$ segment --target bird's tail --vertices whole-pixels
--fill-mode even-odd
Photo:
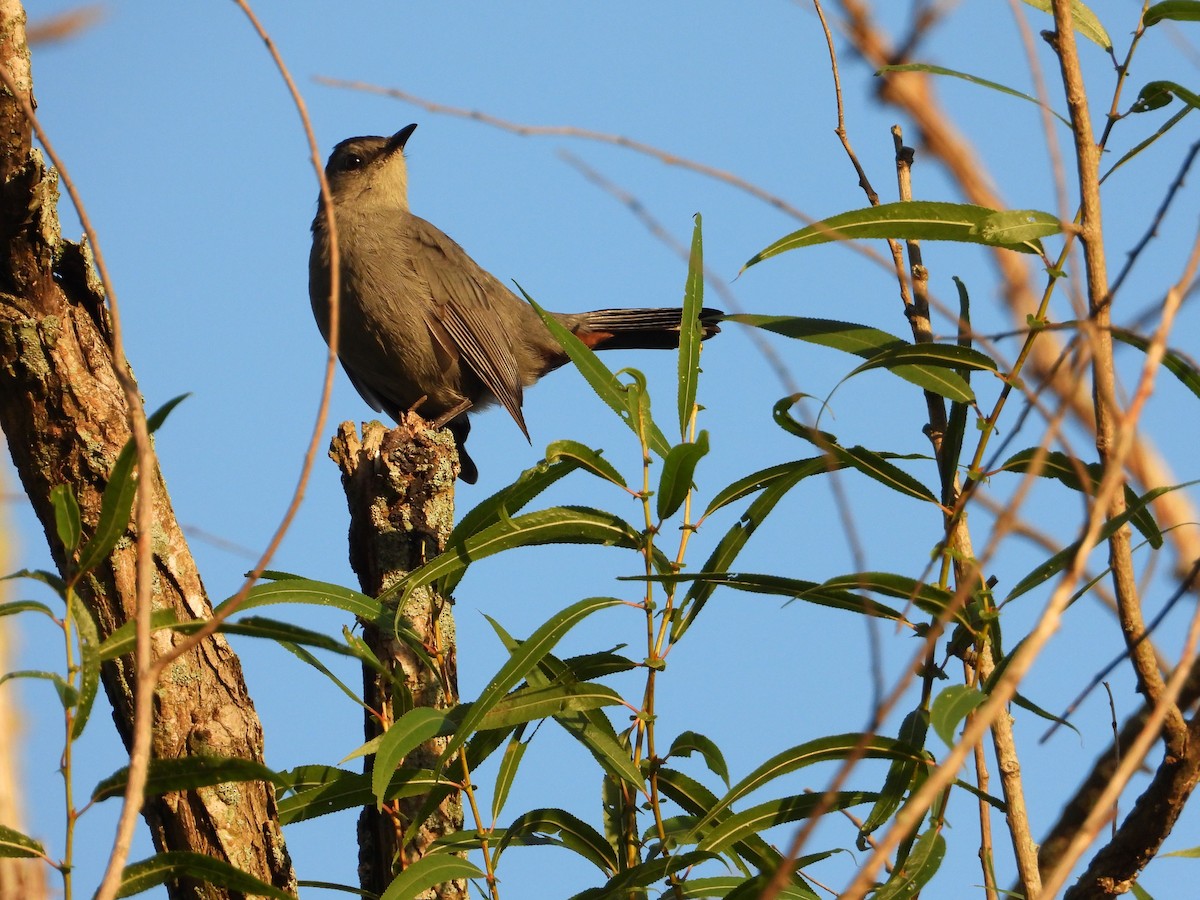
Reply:
[[[642,308],[638,309],[606,309],[585,313],[575,330],[576,335],[593,349],[670,349],[679,346],[682,312],[681,308]],[[719,322],[725,316],[722,311],[711,308],[703,308],[698,316],[702,330],[702,339],[708,339],[720,331]]]

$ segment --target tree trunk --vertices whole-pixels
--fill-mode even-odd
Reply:
[[[365,425],[361,442],[351,422],[341,426],[329,454],[339,464],[351,514],[350,559],[364,592],[375,596],[444,548],[452,526],[456,454],[448,432],[430,432],[415,415],[390,432],[376,421]],[[418,655],[391,630],[364,625],[364,639],[381,662],[407,686],[413,705],[449,710],[457,701],[455,626],[449,602],[427,587],[414,592],[395,617],[415,633],[440,671],[431,671]],[[463,828],[462,796],[454,789],[420,825],[411,841],[401,847],[403,835],[425,803],[426,797],[403,798],[385,805],[382,814],[373,806],[364,808],[359,819],[359,858],[360,886],[381,894],[396,873],[422,856],[435,839]],[[365,727],[367,740],[379,735],[407,710],[408,698],[393,696],[390,683],[364,666],[364,701],[368,709]],[[424,744],[403,761],[404,768],[433,768],[446,744],[444,737]],[[443,884],[420,895],[421,900],[465,900],[469,893],[464,879]],[[374,759],[369,756],[364,765],[369,773]],[[453,765],[447,767],[447,775],[454,779]]]
[[[130,438],[127,404],[117,379],[105,299],[92,268],[89,247],[61,240],[57,217],[57,174],[44,168],[40,153],[31,150],[31,129],[18,98],[0,87],[0,419],[18,475],[44,528],[55,563],[65,573],[68,560],[56,533],[49,492],[58,484],[68,484],[80,504],[85,539],[95,531],[103,491],[118,453]],[[168,759],[206,753],[262,761],[263,732],[243,680],[239,660],[219,635],[177,661],[156,688],[153,756]],[[268,883],[295,892],[295,879],[276,817],[272,786],[248,781],[228,790],[212,788],[147,798],[143,811],[157,849],[199,852],[222,859]],[[155,540],[153,608],[173,610],[181,620],[207,616],[212,610],[157,469],[139,476],[153,487]],[[133,523],[107,559],[78,583],[78,592],[94,615],[103,638],[132,617],[135,609],[135,534]],[[24,12],[16,0],[0,0],[0,64],[25,96],[32,100],[29,59],[24,37]],[[102,675],[121,738],[129,746],[132,734],[134,666],[131,655],[103,665]],[[176,884],[172,897],[226,898],[242,895],[207,885]],[[153,652],[161,655],[177,640],[170,631],[155,633]]]

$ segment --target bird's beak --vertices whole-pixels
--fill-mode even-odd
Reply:
[[[405,127],[393,135],[388,141],[386,147],[386,153],[389,155],[395,151],[403,149],[407,141],[417,127],[416,122]]]

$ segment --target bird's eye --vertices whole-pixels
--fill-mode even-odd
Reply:
[[[356,153],[348,153],[339,157],[334,166],[334,170],[340,172],[355,170],[360,168],[364,165],[365,161],[363,157]]]

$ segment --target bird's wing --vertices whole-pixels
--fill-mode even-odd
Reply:
[[[500,319],[489,303],[503,303],[508,299],[504,287],[478,265],[452,240],[433,225],[414,216],[412,234],[412,256],[415,273],[428,286],[433,302],[433,314],[452,341],[464,362],[511,415],[528,439],[529,435],[522,413],[523,388],[510,334],[500,324]],[[489,301],[489,293],[496,295]]]

